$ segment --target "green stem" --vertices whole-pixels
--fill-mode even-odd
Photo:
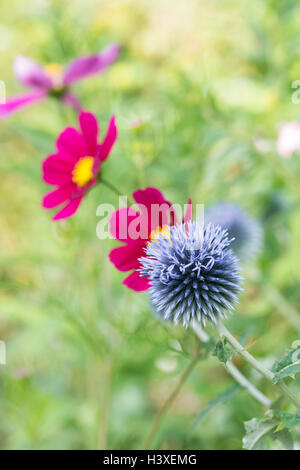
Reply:
[[[271,400],[268,398],[261,392],[242,374],[229,359],[224,366],[230,375],[234,378],[236,382],[244,388],[259,402],[264,406],[270,408],[271,404]],[[202,341],[208,343],[210,339],[209,335],[204,331],[199,323],[194,322],[192,327],[198,338]]]
[[[107,438],[109,425],[110,407],[111,392],[112,372],[112,363],[113,362],[109,361],[105,366],[104,376],[103,391],[103,396],[101,409],[100,411],[98,443],[98,449],[103,450],[107,450]]]
[[[163,417],[172,404],[179,393],[184,383],[193,369],[197,363],[199,359],[198,353],[192,360],[181,376],[179,381],[175,388],[165,402],[157,415],[152,427],[149,433],[144,442],[142,449],[147,450],[149,448],[154,436],[158,429]]]
[[[224,337],[228,340],[231,345],[244,359],[247,362],[256,370],[277,388],[284,395],[300,410],[300,399],[296,396],[289,389],[286,385],[282,383],[274,384],[273,382],[274,374],[270,370],[266,368],[258,361],[238,342],[221,321],[219,321],[216,326],[218,332],[221,338]]]
[[[99,181],[102,183],[118,196],[122,196],[122,193],[111,183],[101,177]]]

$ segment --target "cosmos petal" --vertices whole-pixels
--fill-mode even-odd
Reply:
[[[42,168],[44,172],[50,170],[61,172],[65,172],[70,173],[72,170],[75,162],[64,157],[66,156],[62,154],[53,154],[46,158],[42,164]]]
[[[141,292],[147,290],[150,286],[148,281],[145,277],[141,277],[139,272],[135,271],[127,277],[123,282],[123,284],[127,286],[129,288],[137,292]]]
[[[112,214],[109,221],[109,229],[112,236],[117,240],[129,243],[133,242],[130,237],[129,232],[130,223],[139,216],[139,213],[128,207],[120,209]]]
[[[15,59],[13,67],[14,74],[21,83],[26,86],[31,87],[44,89],[48,89],[52,87],[53,83],[51,78],[38,63],[31,59],[22,55],[18,55]]]
[[[183,223],[184,223],[188,222],[192,220],[192,200],[193,199],[189,198],[188,203],[185,214],[183,219]]]
[[[44,196],[42,204],[43,208],[47,209],[51,209],[61,204],[70,198],[71,195],[75,185],[71,184],[64,187],[61,187],[49,193]]]
[[[101,161],[102,162],[106,160],[116,140],[117,136],[117,128],[115,122],[115,116],[112,116],[112,117],[109,123],[107,132],[105,137],[102,143],[100,144],[99,149],[99,157]]]
[[[57,148],[60,152],[64,152],[68,154],[72,155],[78,159],[79,158],[88,155],[88,151],[85,140],[81,134],[75,129],[71,127],[67,127],[60,135],[56,143]]]
[[[72,179],[72,173],[70,172],[60,172],[56,170],[47,169],[47,170],[43,172],[43,181],[48,184],[53,185],[61,186],[64,185],[71,183]]]
[[[63,79],[64,85],[68,85],[74,82],[82,79],[94,74],[101,72],[113,62],[117,59],[119,52],[120,47],[116,44],[112,44],[103,50],[101,53],[93,55],[80,57],[74,60],[67,66],[65,70]]]
[[[72,107],[76,112],[80,112],[82,109],[82,105],[80,101],[76,95],[70,92],[67,92],[61,97],[61,101],[66,105],[68,105]]]
[[[144,251],[145,244],[143,244],[136,242],[138,243],[132,243],[121,246],[114,249],[110,252],[109,257],[110,260],[115,266],[119,271],[129,271],[135,269],[139,267],[139,258],[145,254]]]
[[[83,136],[85,140],[88,153],[88,155],[93,156],[95,155],[97,147],[98,131],[98,125],[97,120],[93,114],[89,112],[82,111],[79,116],[79,120],[80,126]]]
[[[0,105],[0,119],[6,118],[13,113],[26,106],[33,104],[33,103],[42,99],[48,94],[43,90],[38,90],[31,93],[24,94],[15,96],[7,99],[6,103]]]
[[[54,221],[63,219],[71,217],[77,210],[82,200],[83,196],[83,195],[73,199],[61,210],[56,214],[53,218]]]
[[[165,225],[173,225],[173,221],[175,216],[172,208],[172,204],[164,198],[163,194],[157,189],[153,187],[146,187],[148,188],[137,190],[133,195],[134,199],[140,207],[143,214],[147,220],[148,225],[149,229],[149,233]]]

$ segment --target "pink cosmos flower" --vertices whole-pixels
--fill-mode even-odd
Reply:
[[[79,116],[80,131],[68,126],[59,136],[56,143],[57,151],[55,154],[49,156],[42,164],[43,180],[48,184],[58,187],[43,197],[43,208],[50,209],[60,205],[65,204],[63,208],[52,218],[56,220],[67,218],[73,215],[77,210],[85,194],[91,187],[97,183],[102,164],[106,160],[117,137],[117,130],[114,116],[110,120],[107,133],[102,143],[98,144],[98,124],[94,115],[90,113],[82,111]]]
[[[41,66],[33,60],[24,56],[20,55],[16,57],[13,68],[15,76],[22,84],[31,89],[31,91],[8,99],[5,104],[0,104],[0,119],[5,118],[14,112],[23,107],[34,103],[49,95],[59,98],[63,103],[71,106],[77,111],[81,111],[81,104],[76,95],[70,92],[69,88],[73,83],[91,75],[101,72],[108,66],[115,61],[119,53],[119,45],[113,44],[106,48],[99,54],[79,57],[68,64],[65,69],[62,69],[59,64],[52,63],[45,67]]]
[[[139,211],[135,211],[133,208],[125,207],[113,213],[110,219],[110,232],[114,238],[124,243],[123,245],[112,250],[109,255],[110,260],[119,271],[133,271],[122,283],[134,291],[144,291],[148,289],[149,285],[148,281],[145,277],[141,277],[139,271],[140,265],[139,258],[145,255],[144,249],[146,248],[148,242],[155,239],[160,232],[168,233],[167,227],[177,223],[177,219],[175,211],[171,203],[165,199],[163,195],[158,189],[151,187],[147,187],[146,189],[137,191],[133,193],[133,198],[138,205]],[[192,217],[192,203],[189,199],[187,210],[182,222],[190,221]]]
[[[295,151],[300,151],[300,121],[292,121],[286,123],[281,126],[279,132],[277,142],[277,150],[280,156],[284,158],[290,158]]]

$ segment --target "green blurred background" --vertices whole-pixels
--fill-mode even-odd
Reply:
[[[293,104],[291,83],[300,78],[299,2],[295,0],[202,0],[74,0],[70,2],[43,0],[0,0],[0,28],[1,80],[5,81],[8,95],[23,91],[12,73],[13,58],[20,52],[42,63],[57,62],[63,65],[76,56],[96,52],[111,42],[119,42],[123,48],[119,60],[104,73],[78,83],[75,88],[86,108],[98,115],[103,133],[111,114],[116,115],[120,135],[104,170],[105,177],[129,195],[137,188],[156,185],[171,202],[184,204],[190,196],[195,203],[209,204],[224,199],[237,202],[264,223],[265,236],[263,252],[256,264],[245,268],[245,290],[236,313],[228,322],[231,331],[242,338],[255,356],[269,366],[300,336],[299,258],[300,254],[299,155],[285,161],[275,152],[279,123],[299,118],[299,107]],[[102,202],[117,204],[116,197],[102,185],[90,192],[73,219],[56,225],[51,222],[51,213],[41,209],[41,198],[49,189],[41,180],[40,162],[53,151],[55,138],[65,126],[77,124],[74,113],[50,98],[0,122],[1,160],[0,339],[6,342],[8,364],[0,366],[0,449],[138,449],[142,444],[158,411],[189,361],[195,346],[193,332],[159,323],[150,311],[146,294],[132,292],[122,285],[123,275],[109,263],[107,254],[117,243],[96,238],[96,206]],[[154,449],[241,449],[245,420],[263,415],[264,408],[245,392],[233,393],[231,399],[216,405],[197,423],[197,416],[219,394],[235,385],[215,357],[210,356],[199,363],[166,416],[153,442]],[[236,365],[271,398],[275,397],[274,389],[250,370],[243,362],[236,360]],[[144,122],[137,129],[132,124],[138,120]]]

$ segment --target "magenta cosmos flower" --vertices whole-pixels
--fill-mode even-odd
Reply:
[[[133,208],[125,207],[113,213],[110,219],[110,232],[114,238],[124,243],[123,245],[112,250],[109,256],[110,260],[119,271],[133,271],[122,283],[135,291],[145,291],[150,287],[148,281],[145,277],[141,277],[139,271],[141,267],[139,259],[145,255],[145,249],[148,242],[155,239],[160,232],[168,233],[167,227],[177,223],[177,217],[174,209],[171,203],[165,199],[163,195],[158,189],[151,187],[147,187],[146,189],[137,191],[133,193],[133,198],[138,205],[139,211],[134,210]],[[192,203],[190,199],[188,205],[183,222],[188,222],[192,217]]]
[[[94,115],[87,112],[81,112],[79,116],[80,131],[68,126],[59,136],[56,143],[57,152],[49,156],[42,164],[43,180],[48,184],[56,186],[56,189],[47,194],[43,199],[43,208],[50,209],[64,204],[64,206],[52,219],[57,220],[67,218],[73,215],[78,208],[85,194],[91,187],[97,183],[102,163],[106,160],[117,137],[117,130],[114,117],[111,118],[106,135],[102,143],[98,144],[98,124]]]
[[[82,108],[77,96],[70,92],[70,87],[73,83],[91,75],[101,72],[109,65],[116,60],[119,52],[119,45],[113,44],[104,49],[101,53],[93,55],[79,57],[67,65],[63,70],[60,65],[54,63],[44,67],[41,66],[33,60],[24,56],[20,55],[16,57],[13,68],[15,76],[22,84],[31,89],[28,93],[9,98],[5,104],[0,104],[0,118],[5,118],[22,107],[29,105],[47,96],[53,96],[60,99],[63,103],[72,106],[77,112]]]

